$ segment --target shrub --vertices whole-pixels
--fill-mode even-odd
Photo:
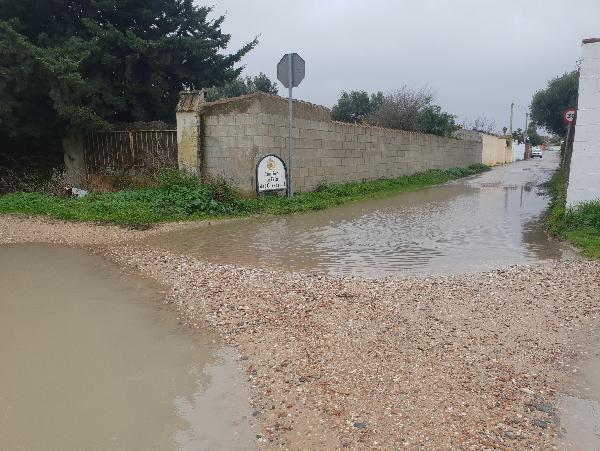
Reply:
[[[433,170],[409,176],[356,183],[320,184],[314,192],[298,194],[291,199],[280,196],[268,196],[246,199],[236,192],[227,181],[218,178],[203,182],[195,176],[176,170],[163,170],[148,174],[119,179],[123,184],[137,185],[136,177],[150,185],[142,188],[131,187],[117,192],[93,193],[83,198],[62,198],[41,193],[16,193],[0,197],[0,212],[9,213],[43,214],[62,219],[82,221],[94,221],[124,224],[138,228],[155,222],[262,213],[284,214],[323,209],[351,201],[387,195],[413,190],[481,172],[490,168],[483,165],[474,165],[464,169]]]

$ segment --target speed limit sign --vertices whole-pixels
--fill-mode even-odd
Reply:
[[[576,109],[568,109],[564,111],[563,116],[564,121],[565,125],[569,125],[573,123],[576,117]]]

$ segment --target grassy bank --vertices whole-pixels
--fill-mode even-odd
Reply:
[[[549,190],[552,197],[548,227],[550,233],[555,236],[568,241],[580,249],[586,257],[600,259],[600,201],[585,203],[575,208],[567,209],[566,204],[568,177],[569,170],[568,165],[563,165],[555,174],[549,183]]]
[[[242,197],[224,182],[200,183],[197,179],[175,171],[164,171],[154,176],[148,185],[142,188],[127,188],[116,192],[91,194],[81,199],[67,198],[37,193],[15,193],[0,197],[0,213],[43,215],[66,220],[103,222],[127,225],[146,224],[161,222],[263,214],[284,214],[323,209],[352,201],[411,191],[483,172],[489,169],[486,165],[473,165],[466,168],[457,168],[446,170],[432,170],[409,176],[358,183],[332,184],[320,186],[313,192],[296,194],[292,199],[275,196],[268,196],[250,199]]]

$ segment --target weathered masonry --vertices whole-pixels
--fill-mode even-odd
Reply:
[[[567,197],[567,206],[574,206],[578,203],[600,199],[600,38],[595,39],[587,39],[583,41],[583,58],[580,71],[578,107]]]
[[[484,159],[484,139],[453,139],[388,129],[335,122],[331,120],[330,109],[301,101],[294,101],[294,124],[293,185],[297,191],[309,191],[324,182],[349,182],[407,175],[430,169],[443,169],[466,166],[477,163],[497,164],[506,162],[507,151],[504,139],[492,137],[504,143],[501,157],[492,156],[494,161]],[[260,93],[232,99],[206,103],[201,92],[182,93],[177,110],[178,159],[180,168],[199,172],[204,176],[223,177],[243,191],[254,192],[256,188],[255,167],[261,157],[270,154],[279,155],[287,164],[287,99]]]
[[[481,163],[491,166],[513,162],[519,159],[523,160],[524,145],[520,145],[516,142],[511,143],[512,148],[507,145],[507,138],[471,130],[461,130],[455,133],[455,137],[465,140],[478,141],[481,145]],[[521,148],[519,156],[519,147]]]

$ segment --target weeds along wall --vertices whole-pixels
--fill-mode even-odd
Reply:
[[[328,108],[304,102],[294,101],[294,151],[292,159],[292,182],[295,191],[310,191],[322,183],[351,182],[408,175],[430,169],[445,169],[482,163],[482,141],[443,138],[438,136],[333,122]],[[197,169],[204,175],[222,177],[230,181],[235,187],[250,193],[256,190],[255,169],[258,159],[269,154],[279,155],[287,164],[287,139],[288,134],[287,115],[287,100],[276,96],[257,94],[204,104],[202,93],[183,93],[177,110],[178,126],[179,167]]]

